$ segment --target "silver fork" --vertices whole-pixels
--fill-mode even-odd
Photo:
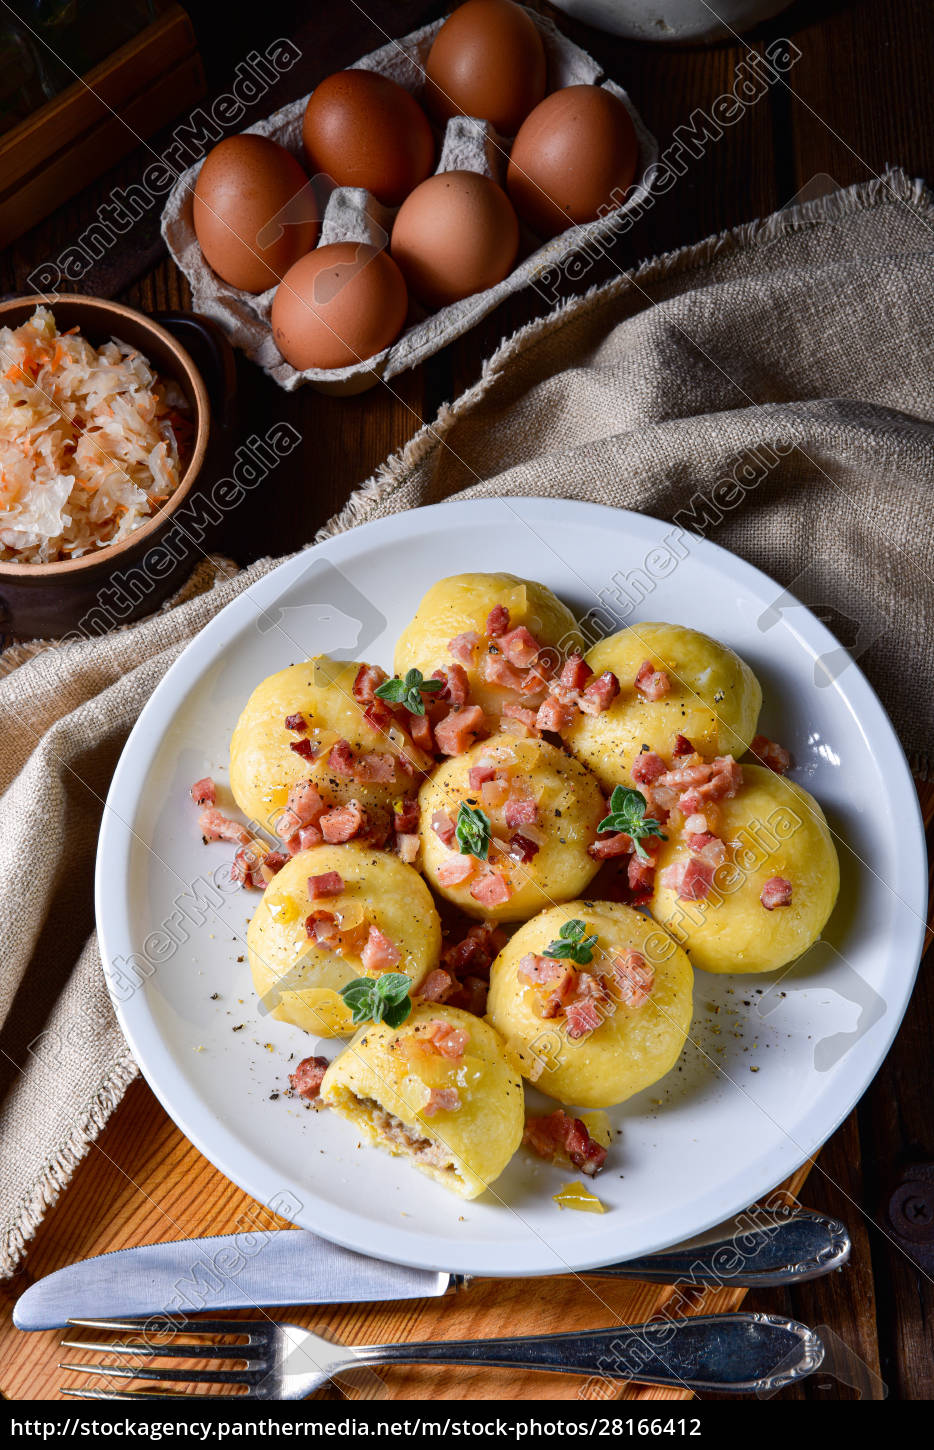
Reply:
[[[447,1364],[549,1371],[703,1390],[766,1395],[814,1372],[824,1359],[824,1346],[816,1332],[793,1320],[759,1313],[737,1313],[614,1327],[587,1332],[504,1339],[353,1346],[340,1345],[292,1324],[256,1321],[195,1321],[193,1326],[162,1325],[205,1340],[194,1344],[64,1341],[63,1346],[120,1355],[124,1363],[61,1363],[62,1370],[162,1384],[223,1384],[246,1388],[241,1398],[299,1401],[330,1381],[349,1376],[364,1366],[412,1363]],[[185,1391],[101,1388],[66,1388],[64,1394],[97,1399],[168,1398]],[[83,1327],[138,1334],[153,1325],[139,1320],[70,1320]],[[204,1370],[155,1366],[141,1361],[168,1358],[196,1358],[207,1363]],[[245,1344],[221,1344],[210,1336],[245,1335]],[[223,1360],[243,1362],[241,1368],[221,1368]]]

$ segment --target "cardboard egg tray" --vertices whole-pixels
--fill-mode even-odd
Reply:
[[[600,84],[622,100],[632,116],[639,144],[638,176],[623,205],[590,223],[571,229],[544,243],[520,222],[520,261],[500,284],[429,313],[412,297],[406,327],[392,346],[366,360],[340,369],[296,369],[284,361],[273,340],[269,321],[275,288],[254,295],[226,284],[204,261],[192,224],[192,198],[201,161],[183,173],[170,191],[162,217],[162,232],[171,254],[191,284],[193,308],[215,319],[231,340],[288,392],[307,382],[323,391],[350,395],[416,366],[473,326],[507,296],[528,285],[536,285],[551,302],[557,301],[562,272],[580,270],[571,259],[603,250],[614,234],[632,225],[628,212],[640,213],[648,196],[647,171],[657,158],[658,147],[623,89],[603,76],[598,63],[543,17],[528,11],[543,37],[548,65],[548,92],[573,84]],[[436,171],[475,170],[503,184],[510,147],[488,122],[460,116],[446,123]],[[388,245],[394,214],[363,189],[333,187],[323,210],[320,244],[349,240]],[[421,93],[424,63],[443,18],[365,56],[355,66],[382,72],[418,97]],[[305,164],[302,146],[302,123],[308,96],[301,97],[246,130],[277,140]]]

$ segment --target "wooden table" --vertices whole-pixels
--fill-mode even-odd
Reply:
[[[771,36],[790,36],[803,54],[784,83],[776,86],[690,168],[680,184],[651,210],[613,257],[614,269],[772,211],[797,196],[869,178],[892,162],[934,180],[934,32],[928,0],[804,1],[746,41],[760,51]],[[864,1100],[825,1147],[806,1185],[805,1202],[845,1218],[854,1237],[854,1260],[846,1272],[784,1294],[748,1295],[746,1304],[830,1326],[898,1398],[930,1398],[934,1392],[934,1295],[930,1278],[894,1242],[886,1215],[889,1194],[905,1159],[933,1159],[930,1046],[934,1031],[934,988],[925,968],[895,1046]],[[195,1151],[168,1120],[145,1085],[137,1081],[43,1224],[21,1275],[1,1292],[5,1323],[0,1332],[0,1389],[15,1400],[56,1395],[57,1334],[18,1335],[6,1312],[30,1279],[86,1255],[125,1244],[234,1230],[254,1206]],[[471,381],[498,340],[535,313],[538,297],[529,293],[516,297],[425,367],[361,397],[334,401],[307,389],[287,396],[247,362],[239,365],[243,432],[286,418],[316,445],[281,466],[274,484],[232,518],[216,544],[243,563],[301,545],[375,466]],[[482,1284],[454,1304],[439,1300],[389,1309],[345,1308],[322,1316],[341,1336],[371,1340],[592,1327],[657,1309],[661,1296],[645,1286],[515,1281]],[[304,57],[257,109],[264,114],[383,41],[382,26],[397,36],[448,8],[425,0],[343,0],[310,8],[295,1],[266,21],[252,7],[234,8],[222,30],[191,4],[212,89],[225,90],[237,61],[266,36],[295,35]],[[729,87],[747,46],[738,42],[705,49],[655,47],[619,42],[560,18],[560,23],[625,85],[663,147],[675,128]],[[2,291],[23,292],[30,272],[78,237],[114,185],[128,186],[149,158],[139,152],[24,238],[0,262]],[[121,257],[135,257],[138,276],[130,283],[104,258],[81,289],[115,294],[144,310],[188,305],[186,285],[159,247],[156,219],[149,217],[129,235]],[[575,1397],[578,1381],[408,1370],[388,1374],[385,1388],[393,1397],[476,1398]],[[818,1376],[786,1395],[812,1399],[854,1396],[838,1379]],[[708,1298],[709,1308],[736,1306],[741,1295],[725,1289]],[[927,819],[934,815],[934,787],[921,787]]]

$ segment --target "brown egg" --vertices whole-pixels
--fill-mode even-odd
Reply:
[[[460,113],[489,120],[503,136],[514,136],[525,117],[545,94],[547,74],[546,58],[541,35],[528,13],[510,0],[468,0],[449,16],[433,41],[425,66],[426,76],[425,103],[440,122]]]
[[[413,96],[390,78],[367,70],[353,69],[332,74],[317,87],[308,100],[303,123],[303,139],[306,159],[312,174],[323,173],[340,186],[364,187],[387,206],[395,206],[434,169],[435,141],[428,119]]]
[[[635,177],[638,160],[638,142],[631,117],[621,99],[597,85],[575,85],[553,92],[532,111],[515,138],[507,171],[507,189],[517,211],[535,232],[550,238],[572,225],[585,223],[618,206]]]
[[[489,178],[471,171],[452,171],[431,176],[410,194],[397,214],[391,237],[390,248],[411,292],[430,308],[440,307],[495,285],[511,271],[518,248],[518,220],[505,192]]]
[[[260,293],[277,283],[297,260],[315,246],[318,236],[319,216],[315,199],[302,166],[286,149],[270,139],[246,133],[224,139],[209,152],[198,175],[193,198],[193,226],[205,260],[224,281],[249,293]]]
[[[296,262],[277,289],[272,305],[271,322],[274,340],[285,360],[298,370],[340,368],[374,356],[394,341],[405,323],[408,301],[405,283],[399,269],[386,252],[364,243],[342,242],[319,247]]]

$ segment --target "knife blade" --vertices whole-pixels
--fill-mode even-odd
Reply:
[[[73,1318],[185,1316],[209,1310],[385,1301],[441,1296],[452,1286],[451,1274],[396,1265],[341,1248],[304,1229],[233,1234],[115,1250],[62,1268],[32,1284],[17,1301],[12,1315],[15,1326],[24,1330],[60,1328]]]

